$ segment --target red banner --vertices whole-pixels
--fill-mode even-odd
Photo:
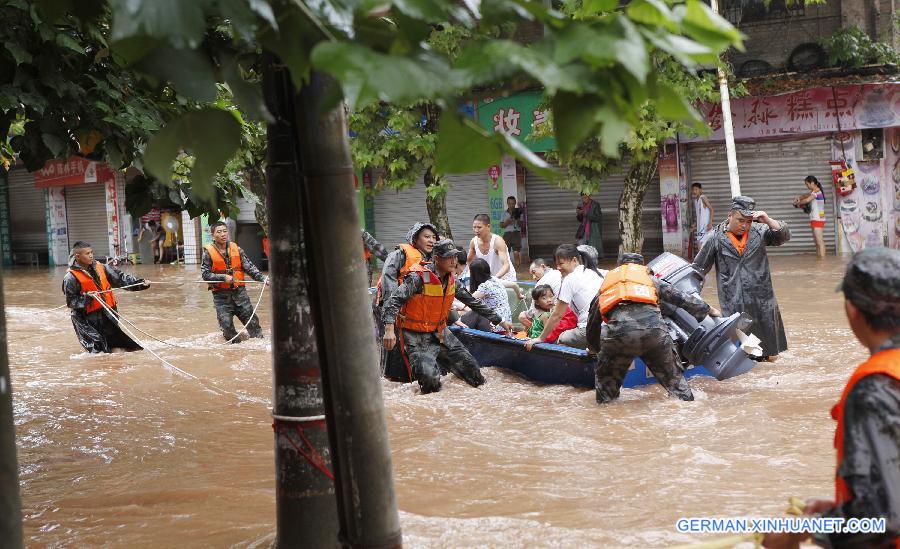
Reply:
[[[870,128],[882,128],[900,125],[900,83],[813,88],[774,96],[756,96],[733,99],[731,104],[735,140],[785,136],[797,134],[846,131]],[[721,104],[706,103],[700,107],[700,111],[713,133],[709,136],[683,138],[683,142],[724,140]]]
[[[106,164],[77,156],[72,156],[65,160],[57,159],[48,161],[43,168],[34,173],[35,187],[44,188],[59,186],[79,185],[89,183],[96,183],[109,178],[113,173]]]

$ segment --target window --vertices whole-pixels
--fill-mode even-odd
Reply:
[[[762,0],[724,0],[723,7],[723,16],[733,24],[737,26],[749,23],[769,21],[801,16],[805,14],[804,0],[794,0],[788,4],[787,0],[772,0],[767,4]]]

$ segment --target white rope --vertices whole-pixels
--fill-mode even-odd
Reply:
[[[151,349],[131,332],[128,328],[121,323],[116,312],[109,307],[102,299],[91,293],[90,295],[108,312],[109,312],[121,330],[147,351],[157,358],[166,366],[172,370],[181,374],[188,378],[200,381],[198,377],[174,365],[163,358]]]
[[[242,333],[247,332],[247,326],[254,318],[256,316],[257,310],[261,303],[264,293],[266,286],[265,284],[268,280],[268,276],[266,276],[258,299],[250,318],[248,320],[237,334],[226,342],[226,344],[230,344],[242,334]]]
[[[165,341],[143,330],[122,315],[117,311],[107,307],[108,312],[116,317],[116,319],[126,322],[131,327],[146,336],[156,341],[172,347],[188,349],[192,347],[175,344]],[[94,292],[89,292],[88,295],[94,294]],[[98,299],[98,301],[102,302],[104,301]]]
[[[294,416],[289,416],[277,415],[273,413],[272,415],[273,419],[280,421],[291,422],[297,422],[301,423],[306,422],[313,422],[327,419],[325,415],[307,416],[298,417]]]
[[[196,381],[208,391],[221,396],[223,393],[231,395],[241,400],[245,400],[242,396],[229,390],[223,389],[210,382],[213,387],[209,387],[201,378],[176,366],[159,355],[138,338],[119,321],[117,313],[108,306],[103,300],[99,299],[96,295],[92,295],[101,305],[105,310],[111,314],[121,330],[143,348],[154,356],[165,366],[178,373],[188,378]]]
[[[44,310],[40,310],[33,313],[31,314],[42,314],[60,310],[67,307],[67,306],[68,305],[64,304],[63,305],[53,308]]]

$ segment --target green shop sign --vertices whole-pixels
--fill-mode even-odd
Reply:
[[[517,139],[533,152],[543,152],[555,149],[556,145],[554,138],[544,138],[536,141],[529,138],[537,125],[544,123],[546,116],[546,112],[538,108],[542,98],[541,92],[535,91],[529,91],[506,97],[490,98],[479,101],[476,115],[479,125],[492,133],[504,133]]]

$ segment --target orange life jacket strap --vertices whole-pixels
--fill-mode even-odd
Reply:
[[[838,472],[844,456],[844,449],[845,417],[844,412],[847,399],[856,383],[867,376],[879,374],[888,376],[900,381],[900,349],[889,349],[874,354],[854,371],[846,385],[837,404],[831,410],[832,418],[838,422],[835,433],[835,447],[837,451],[837,470]],[[836,471],[836,491],[835,502],[839,504],[852,500],[853,495],[843,478]]]

